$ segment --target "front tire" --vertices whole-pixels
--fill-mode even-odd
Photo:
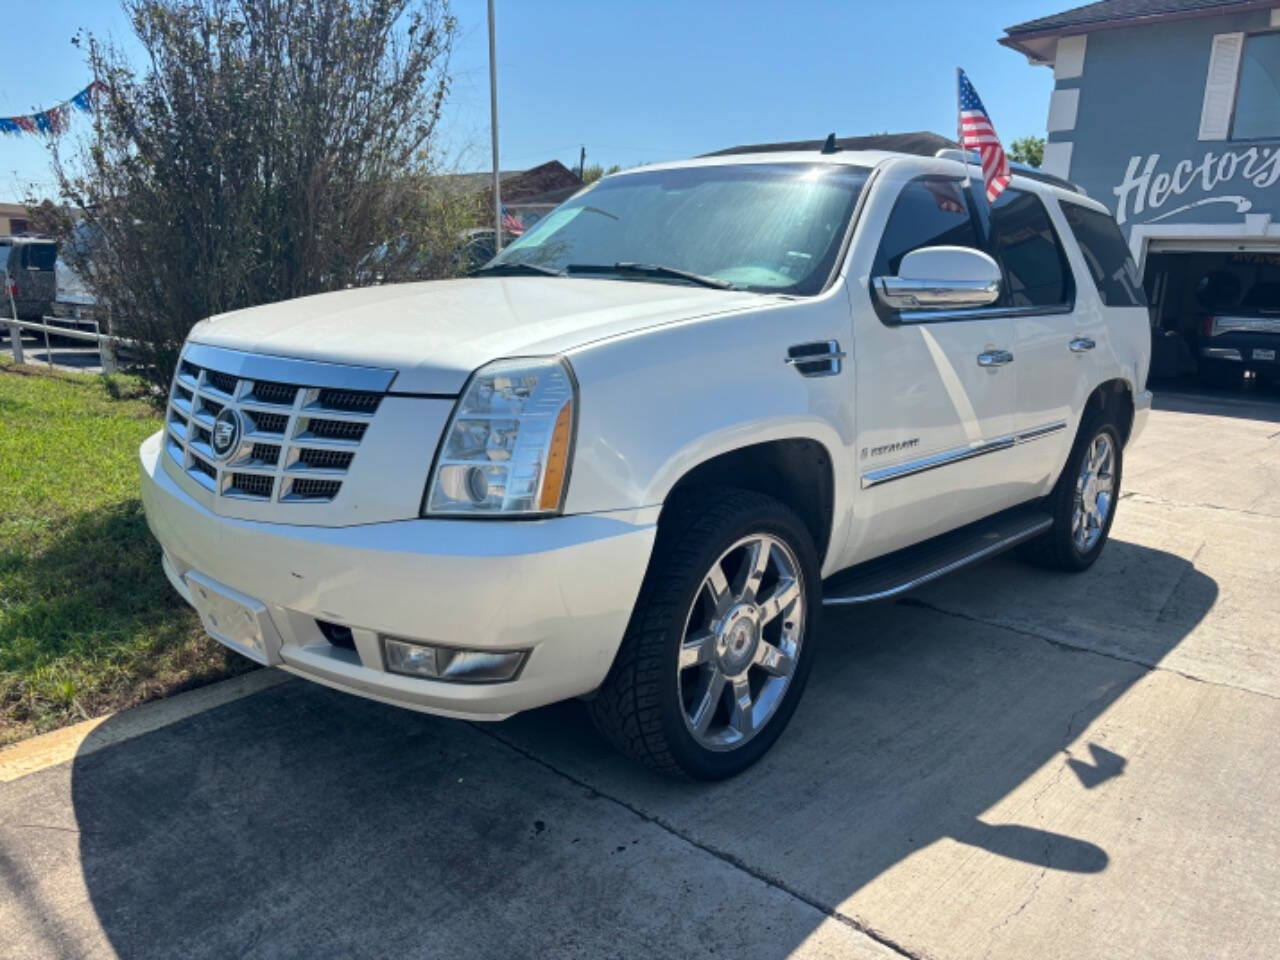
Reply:
[[[1090,567],[1099,556],[1108,538],[1120,492],[1123,458],[1119,429],[1110,414],[1104,411],[1087,416],[1082,423],[1066,465],[1047,501],[1054,523],[1045,534],[1023,545],[1019,555],[1038,566],[1079,573]]]
[[[648,571],[616,660],[589,709],[596,726],[621,751],[662,771],[711,781],[734,776],[758,760],[781,735],[802,693],[812,663],[821,593],[817,554],[809,530],[792,510],[770,497],[736,489],[715,488],[684,496],[664,512]]]

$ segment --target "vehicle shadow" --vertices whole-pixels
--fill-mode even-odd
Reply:
[[[1057,764],[1087,790],[1128,773],[1126,758],[1078,735],[1147,672],[1145,666],[938,610],[926,599],[827,614],[811,684],[787,734],[761,763],[734,781],[706,786],[663,779],[615,755],[588,726],[582,703],[560,704],[495,725],[473,725],[418,715],[293,682],[74,761],[72,787],[83,877],[98,922],[120,957],[221,956],[225,954],[511,956],[686,956],[714,942],[720,952],[743,956],[784,956],[872,881],[929,845],[948,840],[1047,869],[1089,875],[1107,869],[1110,854],[1086,837],[1062,835],[1031,823],[989,822],[988,810],[1047,765]],[[1201,620],[1217,598],[1217,585],[1186,561],[1136,544],[1112,541],[1110,568],[1161,565],[1176,573],[1189,599],[1162,613],[1142,641],[1146,653],[1167,652]],[[1052,585],[1051,574],[997,562],[959,574],[974,591],[995,573],[1030,606]],[[718,899],[717,888],[745,871],[754,886]],[[809,911],[789,920],[782,900]],[[1107,569],[1082,575],[1103,584]]]
[[[1223,386],[1208,385],[1192,379],[1164,380],[1150,384],[1153,391],[1153,408],[1159,411],[1233,417],[1280,424],[1280,385],[1256,380],[1243,381],[1239,384]]]

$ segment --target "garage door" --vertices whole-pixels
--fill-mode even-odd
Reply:
[[[1228,253],[1243,252],[1280,254],[1280,238],[1274,238],[1242,240],[1230,240],[1178,239],[1167,238],[1149,241],[1147,247],[1148,261],[1152,254],[1163,253]]]

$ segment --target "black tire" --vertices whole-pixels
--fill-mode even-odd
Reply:
[[[622,752],[661,771],[700,780],[715,780],[731,777],[755,763],[782,734],[802,694],[813,659],[821,601],[820,573],[817,553],[808,528],[792,510],[775,499],[752,492],[728,488],[705,488],[682,495],[664,511],[651,560],[620,649],[601,689],[587,706],[597,728]],[[783,540],[798,560],[804,616],[801,621],[802,639],[789,684],[772,715],[748,740],[736,748],[716,751],[699,744],[686,724],[676,663],[687,620],[708,572],[726,550],[743,538],[760,532]]]
[[[1018,552],[1024,560],[1042,567],[1071,572],[1083,572],[1094,563],[1106,544],[1119,502],[1123,465],[1123,448],[1120,431],[1110,411],[1105,409],[1088,414],[1082,422],[1071,451],[1057,483],[1045,502],[1053,518],[1053,526],[1044,534],[1022,545]],[[1081,473],[1084,459],[1096,438],[1103,433],[1108,435],[1114,451],[1113,487],[1110,507],[1098,539],[1091,548],[1082,551],[1073,538],[1072,531],[1077,495],[1076,482]]]

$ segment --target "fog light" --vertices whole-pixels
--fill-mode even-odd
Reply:
[[[384,637],[385,662],[387,670],[391,672],[415,676],[434,678],[438,676],[436,661],[436,649],[430,646],[415,644]]]
[[[514,680],[522,666],[528,651],[501,651],[467,650],[435,646],[388,637],[383,637],[385,668],[390,672],[412,676],[464,683],[490,683]]]

